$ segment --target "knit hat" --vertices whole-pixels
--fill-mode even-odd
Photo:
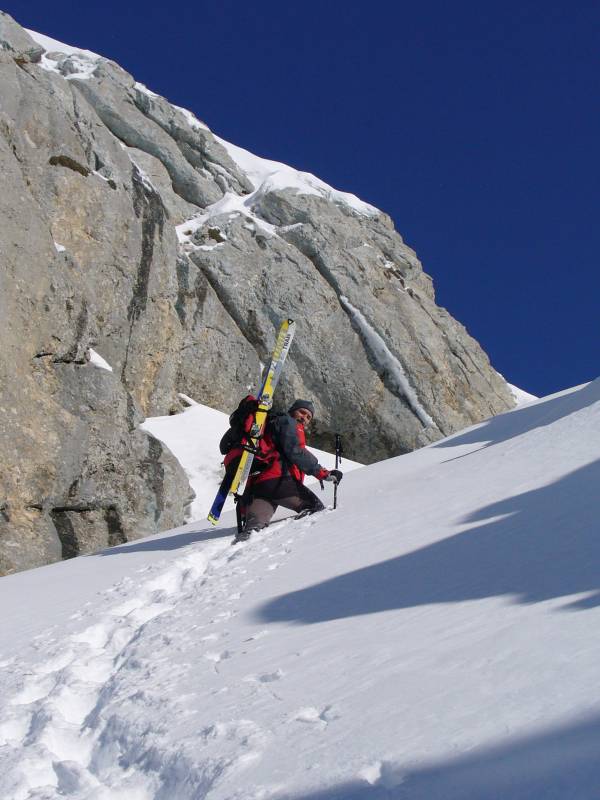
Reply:
[[[309,411],[313,417],[315,412],[314,405],[311,401],[307,400],[297,399],[288,410],[288,414],[291,414],[295,411],[299,409],[304,409]]]

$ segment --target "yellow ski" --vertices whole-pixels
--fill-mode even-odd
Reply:
[[[257,445],[264,429],[268,412],[272,406],[273,400],[273,394],[276,387],[295,332],[295,322],[289,318],[281,323],[276,342],[272,355],[270,365],[258,396],[258,408],[255,416],[255,420],[249,435],[249,440],[241,456],[236,471],[230,481],[226,475],[221,485],[207,519],[213,524],[217,524],[228,493],[242,493],[250,473]]]

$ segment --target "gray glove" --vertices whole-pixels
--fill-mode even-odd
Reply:
[[[334,469],[330,470],[328,476],[324,480],[332,482],[337,485],[342,481],[343,474],[340,470]]]

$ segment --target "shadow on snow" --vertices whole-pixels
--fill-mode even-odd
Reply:
[[[179,549],[195,543],[229,537],[233,541],[237,533],[237,527],[216,528],[211,525],[191,531],[186,529],[201,522],[188,524],[185,530],[169,534],[160,533],[150,538],[137,541],[135,540],[119,545],[111,547],[98,553],[86,555],[94,555],[109,556],[118,554],[151,551],[170,551]],[[276,514],[270,525],[274,526],[279,523],[293,519],[294,515],[281,516]]]
[[[568,607],[582,609],[600,605],[600,537],[598,533],[600,464],[599,459],[569,474],[552,484],[511,497],[483,508],[468,517],[464,522],[482,522],[475,527],[407,554],[359,569],[306,588],[277,597],[257,610],[264,621],[289,621],[312,623],[428,604],[454,602],[511,594],[520,602],[529,603],[585,592],[594,592],[591,596]]]
[[[600,796],[600,716],[593,717],[531,736],[514,739],[509,743],[492,748],[480,749],[465,756],[410,769],[384,763],[381,769],[381,777],[374,786],[358,780],[306,794],[286,795],[277,800],[534,800],[594,800]]]
[[[133,541],[106,549],[94,555],[108,556],[147,551],[171,551],[183,548],[194,543],[228,537],[233,538],[238,528],[232,527],[218,529],[211,526],[190,531],[186,530],[182,532],[168,535],[158,534],[154,537],[137,541]]]
[[[600,377],[594,381],[566,395],[553,398],[517,409],[490,419],[475,429],[470,430],[434,445],[437,448],[450,448],[462,445],[484,442],[489,446],[500,443],[538,428],[547,426],[600,400]]]

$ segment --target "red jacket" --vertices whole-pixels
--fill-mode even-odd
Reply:
[[[289,475],[296,480],[302,482],[306,474],[313,475],[321,480],[327,477],[329,472],[319,464],[315,456],[306,449],[306,439],[303,425],[287,414],[281,413],[270,417],[263,435],[259,442],[259,451],[255,457],[250,481],[254,484]],[[230,451],[224,459],[226,468],[244,452],[240,446]]]

